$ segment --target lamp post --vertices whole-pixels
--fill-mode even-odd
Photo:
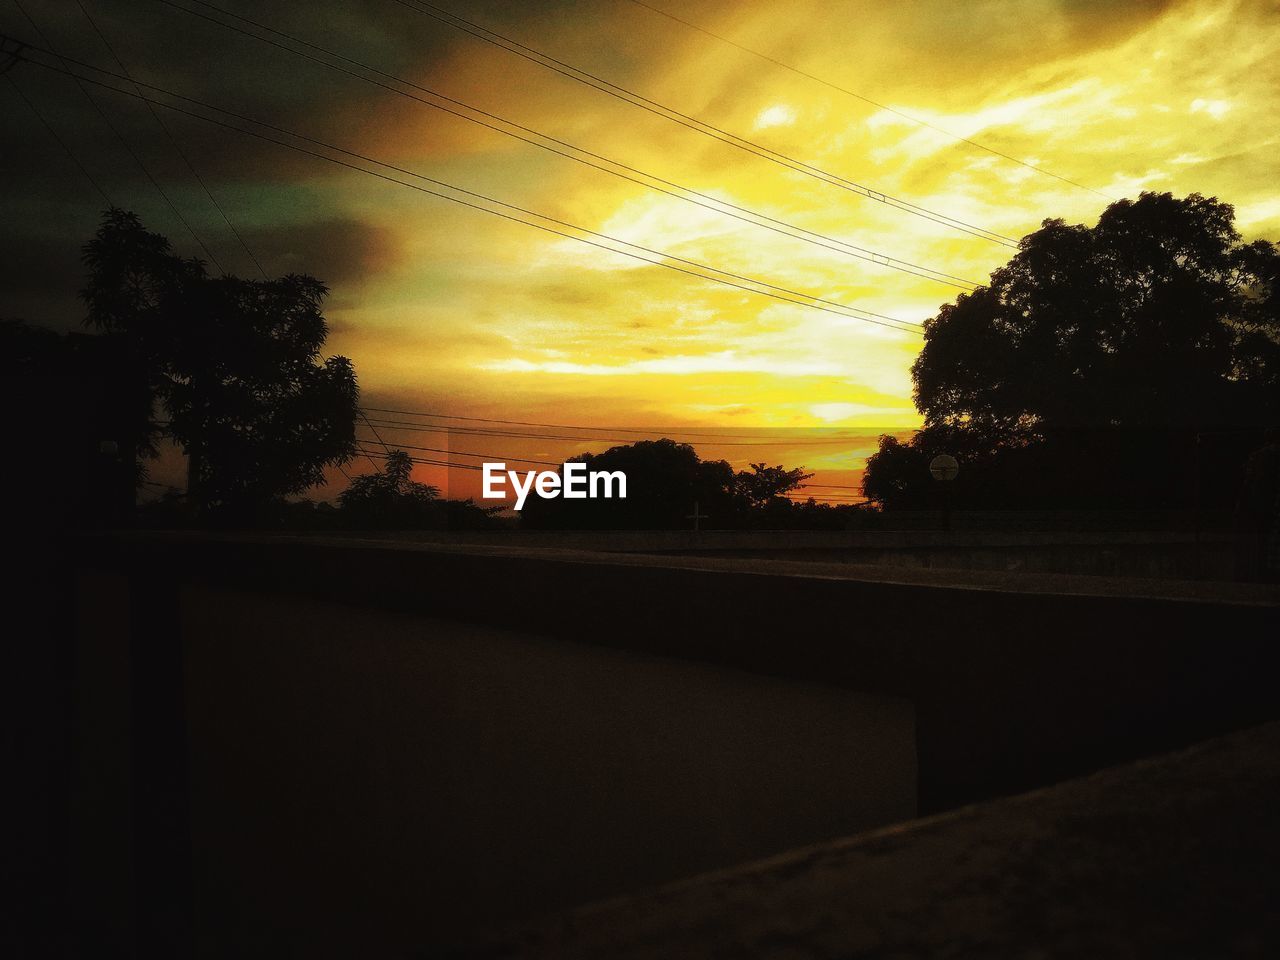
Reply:
[[[957,477],[959,470],[958,460],[949,454],[940,454],[932,459],[929,464],[929,471],[934,480],[942,484],[941,490],[943,502],[943,530],[949,533],[951,529],[951,483]]]

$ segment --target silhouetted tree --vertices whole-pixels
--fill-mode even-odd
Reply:
[[[90,276],[81,294],[88,307],[87,324],[123,344],[122,376],[145,384],[158,407],[169,414],[168,434],[181,444],[189,459],[190,494],[194,502],[242,517],[286,496],[324,482],[323,467],[348,462],[354,451],[357,386],[351,362],[343,357],[320,358],[328,328],[320,307],[328,291],[322,282],[303,274],[258,281],[226,276],[209,278],[201,261],[174,256],[165,237],[146,230],[134,214],[113,208],[83,252]],[[139,432],[147,443],[159,434],[161,426],[148,410]]]
[[[490,530],[509,525],[497,517],[504,507],[478,505],[472,500],[441,500],[437,488],[412,479],[413,460],[404,450],[388,450],[383,469],[378,473],[358,475],[338,498],[339,510],[330,513],[324,504],[309,505],[309,509],[295,509],[291,518],[298,526],[342,527],[348,529],[423,529]]]
[[[691,527],[690,514],[695,504],[710,518],[703,527],[730,528],[771,524],[780,527],[794,526],[797,505],[784,496],[810,476],[801,470],[756,463],[736,474],[726,461],[701,460],[692,446],[664,438],[615,447],[600,454],[584,454],[573,459],[586,464],[588,471],[621,471],[627,475],[627,499],[528,499],[522,512],[522,523],[533,528],[600,529],[679,529]]]
[[[769,467],[762,462],[750,464],[750,471],[739,471],[734,478],[734,490],[743,501],[748,509],[761,509],[777,499],[783,499],[785,494],[797,488],[813,475],[804,473],[801,468],[787,469],[780,465]]]
[[[701,461],[693,447],[666,438],[614,447],[600,454],[583,454],[572,459],[587,464],[588,471],[623,471],[628,479],[626,499],[542,499],[530,496],[523,509],[521,519],[526,526],[538,528],[595,529],[675,529],[690,525],[686,518],[697,501],[703,511],[717,516],[721,524],[733,513],[733,470],[726,461]]]
[[[409,527],[436,520],[435,506],[439,496],[438,488],[412,480],[413,463],[408,454],[400,450],[391,450],[386,453],[385,464],[381,472],[354,477],[349,487],[339,495],[338,501],[345,519],[350,525],[374,527]]]
[[[973,497],[995,505],[1016,502],[1165,504],[1187,500],[1195,481],[1190,471],[1196,434],[1260,428],[1280,417],[1280,252],[1267,240],[1244,244],[1233,226],[1233,208],[1211,197],[1147,193],[1110,205],[1093,228],[1051,220],[1021,241],[1018,253],[981,288],[959,296],[925,324],[925,347],[912,368],[916,403],[926,427],[909,442],[886,436],[869,463],[864,488],[869,497],[889,506],[917,506],[930,497],[927,461],[937,452],[955,453],[964,463],[960,481]]]

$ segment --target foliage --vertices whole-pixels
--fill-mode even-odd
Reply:
[[[813,474],[805,474],[801,468],[787,469],[780,465],[769,467],[762,463],[750,463],[751,471],[739,471],[734,478],[733,488],[735,493],[746,505],[747,509],[761,509],[801,486],[804,480],[811,478]]]
[[[522,524],[534,528],[610,529],[667,529],[688,526],[687,517],[697,501],[703,513],[725,514],[731,511],[733,471],[726,461],[701,461],[692,447],[666,438],[610,448],[601,454],[583,454],[572,459],[586,464],[588,471],[621,471],[627,476],[627,497],[623,499],[543,499],[532,497],[527,501],[521,515]]]
[[[502,524],[495,517],[502,507],[482,507],[469,500],[440,500],[438,488],[412,480],[413,461],[406,452],[394,449],[387,451],[384,468],[378,473],[358,475],[338,498],[339,509],[329,525],[349,529],[456,529],[475,530],[492,529]]]
[[[936,495],[926,469],[930,457],[944,451],[957,456],[964,465],[953,492],[985,504],[1094,502],[1146,504],[1185,502],[1191,494],[1197,435],[1248,434],[1280,419],[1280,251],[1267,240],[1244,244],[1233,225],[1233,208],[1211,197],[1145,193],[1110,205],[1093,228],[1051,220],[1021,241],[1018,253],[982,287],[944,306],[925,326],[925,347],[912,368],[916,403],[926,427],[910,441],[885,436],[868,466],[864,489],[876,501],[891,507],[922,506]],[[1231,474],[1232,464],[1218,462],[1219,476]]]
[[[324,482],[324,467],[348,462],[354,451],[357,386],[351,362],[344,357],[320,357],[328,331],[321,307],[328,290],[320,281],[302,274],[264,281],[208,276],[201,261],[174,256],[165,237],[147,231],[134,214],[113,208],[83,252],[89,278],[81,294],[88,307],[87,324],[123,345],[128,367],[121,374],[143,382],[157,405],[169,415],[168,432],[183,448],[191,461],[191,497],[203,506],[238,515],[258,511],[271,502]],[[160,433],[161,424],[149,415],[140,431],[149,441]]]
[[[801,470],[756,463],[736,474],[726,460],[702,461],[692,446],[665,438],[614,447],[600,454],[583,454],[573,459],[586,464],[589,471],[622,471],[627,476],[627,499],[528,499],[522,512],[523,524],[535,528],[600,529],[688,529],[692,524],[690,517],[696,504],[705,528],[730,528],[759,525],[767,520],[780,527],[792,526],[799,508],[784,496],[810,476]]]
[[[338,502],[345,518],[357,526],[364,525],[372,527],[393,526],[410,526],[420,522],[431,513],[439,496],[438,488],[415,481],[411,477],[413,465],[408,453],[400,450],[389,450],[386,456],[385,465],[381,472],[354,477],[348,488],[339,495]]]

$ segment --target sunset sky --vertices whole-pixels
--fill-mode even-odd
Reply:
[[[1051,216],[1091,224],[1110,200],[1148,190],[1209,193],[1234,204],[1243,235],[1280,239],[1280,10],[1274,2],[1129,2],[1042,0],[898,3],[653,1],[654,6],[882,105],[872,105],[626,0],[531,3],[439,3],[450,12],[731,134],[932,212],[1017,240]],[[330,351],[354,359],[365,405],[462,416],[641,430],[778,437],[785,428],[908,429],[917,424],[908,370],[921,345],[920,335],[728,288],[534,229],[161,110],[211,191],[269,273],[311,272],[332,285]],[[175,5],[221,17],[195,0],[82,0],[135,78],[595,232],[910,324],[922,322],[961,290],[784,236],[568,160],[181,12]],[[217,6],[638,170],[810,231],[979,283],[1013,250],[777,165],[592,89],[425,15],[409,0],[335,0],[278,6],[223,0]],[[0,238],[0,316],[70,328],[80,322],[78,246],[93,232],[103,201],[8,83],[0,83],[5,228]],[[204,255],[70,79],[21,63],[8,73],[111,196],[188,254]],[[141,104],[98,89],[93,94],[227,271],[254,276],[251,261]],[[872,442],[808,445],[801,439],[775,447],[697,445],[702,455],[805,465],[830,482],[852,481]],[[76,2],[21,1],[62,55],[118,70]],[[386,440],[555,461],[608,443],[422,434],[379,428]],[[13,0],[2,0],[0,31],[43,46]],[[1077,182],[1077,187],[957,139],[962,136]],[[443,483],[443,470],[421,466],[420,479]],[[470,476],[454,478],[454,494],[470,491]]]

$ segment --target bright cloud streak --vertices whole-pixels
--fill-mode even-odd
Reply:
[[[215,189],[253,236],[282,236],[272,269],[312,269],[332,284],[333,349],[354,358],[365,395],[393,406],[530,420],[716,426],[914,425],[910,372],[921,338],[709,283],[295,156],[279,160],[235,164]],[[1234,204],[1246,235],[1280,238],[1280,182],[1273,121],[1280,110],[1280,9],[1267,0],[1160,0],[1126,5],[1022,0],[1017,17],[983,15],[988,8],[944,0],[860,6],[854,18],[819,0],[743,4],[722,0],[689,0],[681,16],[928,123],[1118,197],[1143,189],[1215,195]],[[603,1],[594,6],[492,5],[473,15],[493,28],[685,113],[850,180],[1017,239],[1051,216],[1092,224],[1108,201],[760,60],[637,7]],[[272,56],[252,60],[218,103],[252,90],[289,93],[332,127],[324,136],[398,165],[624,241],[906,321],[921,322],[958,290],[750,225],[309,66],[282,67]],[[814,232],[982,282],[1012,251],[780,167],[539,68],[406,11],[345,5],[330,30],[321,16],[302,34],[340,49],[359,32],[364,56],[382,67],[605,157]],[[209,216],[201,225],[224,248],[221,224],[189,183],[178,196]],[[40,207],[13,221],[41,225],[48,212]],[[177,227],[156,222],[178,244],[186,241]],[[302,229],[312,230],[310,247],[298,249]]]
[[[777,104],[762,110],[757,116],[754,123],[755,129],[760,130],[781,126],[789,126],[795,122],[796,114],[792,108],[784,104]]]

